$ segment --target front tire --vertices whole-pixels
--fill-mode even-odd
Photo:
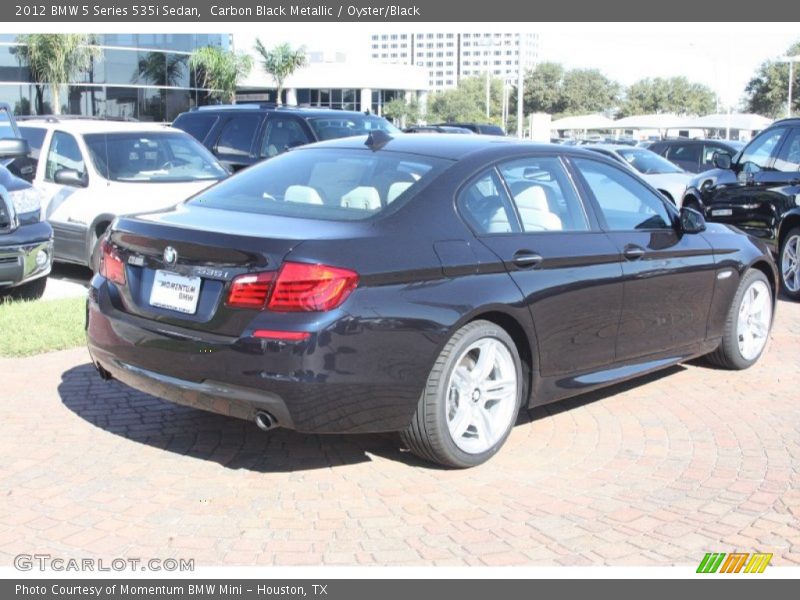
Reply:
[[[782,289],[787,296],[793,300],[800,300],[800,227],[794,227],[787,233],[782,242],[779,255],[780,259],[779,270]]]
[[[774,297],[766,276],[758,269],[751,269],[743,276],[728,313],[724,328],[722,341],[716,351],[709,355],[710,361],[722,367],[733,370],[743,370],[755,364],[763,352],[767,342],[772,322]]]
[[[517,418],[524,388],[521,361],[513,340],[503,328],[489,321],[477,320],[464,326],[453,335],[435,362],[411,423],[401,435],[403,441],[413,453],[424,459],[449,467],[464,468],[479,465],[493,456],[505,442]]]

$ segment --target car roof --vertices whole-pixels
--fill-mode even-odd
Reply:
[[[371,113],[312,107],[284,106],[276,106],[253,104],[248,104],[227,105],[208,105],[192,109],[179,115],[198,114],[205,114],[221,112],[240,113],[254,112],[258,113],[267,112],[276,112],[294,114],[302,118],[329,117],[351,118],[354,117],[380,117]]]
[[[87,118],[67,118],[59,119],[58,117],[42,116],[43,117],[25,118],[19,121],[20,127],[32,126],[50,129],[56,129],[79,134],[125,132],[147,132],[151,133],[169,131],[179,132],[180,130],[170,128],[167,124],[129,121],[108,120]]]
[[[468,135],[449,133],[399,133],[385,136],[386,142],[378,145],[374,150],[416,154],[452,160],[459,160],[471,154],[482,151],[496,149],[503,154],[513,155],[515,150],[522,150],[531,152],[542,151],[579,156],[597,156],[583,149],[548,143],[541,143],[513,138],[480,134]],[[316,148],[353,149],[364,149],[369,136],[356,136],[326,141],[294,148],[292,152],[312,150]]]
[[[616,152],[620,150],[633,151],[650,151],[645,148],[637,147],[625,144],[617,144],[599,143],[594,144],[587,144],[582,147],[588,149],[594,148],[607,151]]]

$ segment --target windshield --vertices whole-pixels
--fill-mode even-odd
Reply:
[[[683,173],[682,169],[666,159],[651,151],[644,149],[635,149],[621,149],[616,151],[625,161],[637,171],[643,174],[652,174]]]
[[[98,172],[110,180],[129,182],[187,182],[203,180],[218,180],[227,176],[227,172],[214,157],[200,144],[188,135],[176,132],[165,131],[163,132],[129,132],[90,134],[84,136],[92,160]]]
[[[374,152],[367,149],[307,148],[288,152],[249,168],[192,198],[189,204],[234,211],[325,220],[361,220],[376,215],[391,205],[395,206],[404,202],[451,163],[445,159],[391,152]]]
[[[380,117],[367,115],[336,115],[309,119],[310,124],[318,140],[322,141],[326,140],[356,136],[366,135],[375,130],[381,130],[391,134],[400,133],[400,130],[385,119]]]

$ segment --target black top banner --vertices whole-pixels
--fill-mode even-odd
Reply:
[[[509,22],[578,21],[582,22],[651,21],[760,22],[797,20],[800,15],[800,4],[776,0],[761,0],[742,11],[733,0],[721,1],[671,0],[667,2],[632,0],[611,0],[578,2],[552,2],[516,0],[414,0],[293,1],[289,0],[174,0],[163,1],[97,0],[91,1],[49,0],[45,3],[13,0],[0,3],[0,21],[6,23],[25,22],[339,22]]]

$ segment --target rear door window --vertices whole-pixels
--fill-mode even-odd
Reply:
[[[499,234],[519,232],[520,228],[511,202],[495,169],[491,169],[474,179],[459,195],[459,205],[460,211],[466,221],[477,234]]]
[[[251,152],[255,135],[261,120],[261,116],[256,114],[246,114],[231,117],[224,125],[216,144],[216,150],[219,154],[232,156],[243,157],[249,156]]]
[[[216,115],[198,112],[196,113],[185,113],[177,118],[173,124],[173,126],[188,133],[201,142],[205,139],[208,134],[220,118]]]

